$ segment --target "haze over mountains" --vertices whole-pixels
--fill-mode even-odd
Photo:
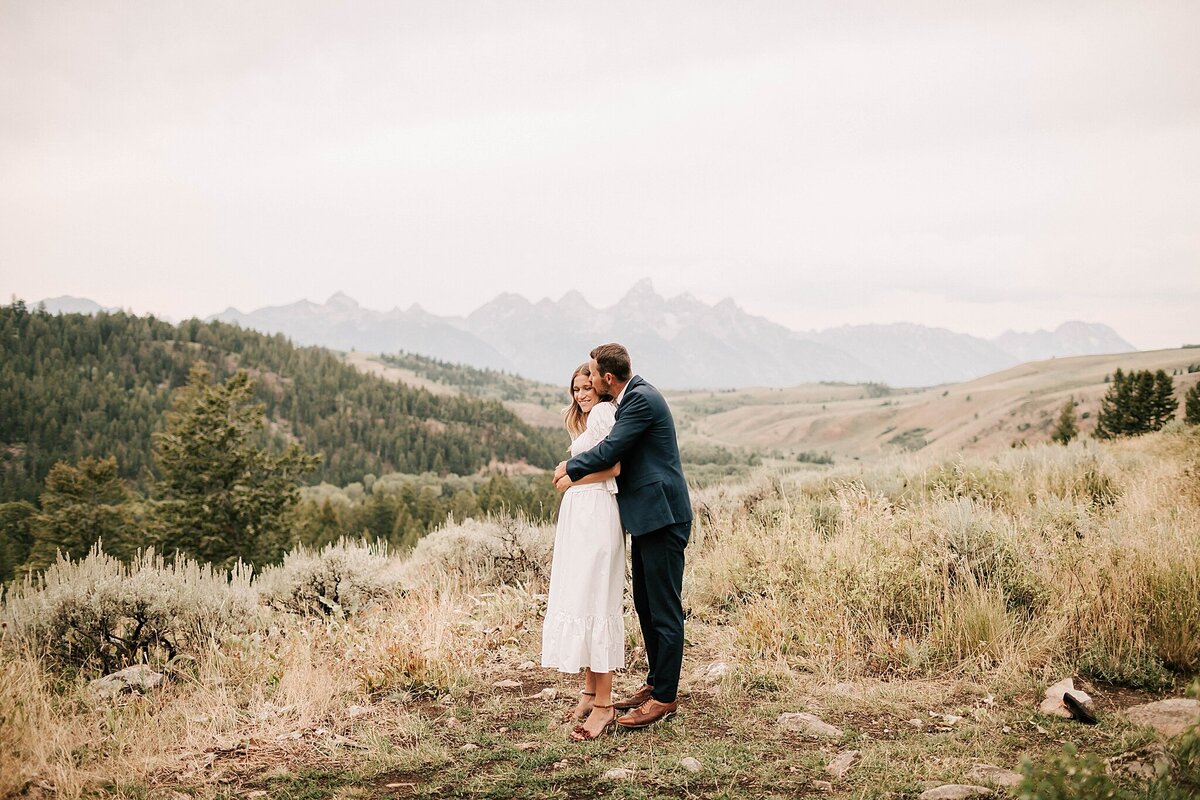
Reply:
[[[1053,331],[1008,332],[992,340],[911,323],[845,326],[819,331],[796,331],[744,311],[730,298],[710,306],[686,293],[668,299],[658,294],[648,279],[639,282],[614,306],[596,309],[579,292],[571,291],[558,300],[530,301],[516,294],[503,293],[465,317],[436,316],[414,304],[407,309],[370,310],[340,292],[321,305],[305,300],[244,313],[232,307],[210,317],[268,333],[282,333],[299,344],[382,353],[404,350],[452,362],[509,371],[541,381],[559,383],[596,343],[619,340],[630,348],[636,370],[664,388],[722,388],[744,386],[787,386],[818,381],[881,382],[896,386],[925,386],[971,379],[1027,361],[1063,356],[1136,351],[1106,324],[1066,322]],[[45,303],[53,311],[61,298]]]

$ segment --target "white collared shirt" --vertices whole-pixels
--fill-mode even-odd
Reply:
[[[626,382],[621,391],[614,400],[614,405],[619,406],[625,394],[629,384],[629,382]],[[631,376],[630,383],[632,380]]]

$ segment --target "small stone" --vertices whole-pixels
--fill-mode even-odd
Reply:
[[[1171,698],[1127,708],[1123,713],[1134,724],[1150,727],[1166,737],[1177,736],[1200,721],[1200,701],[1184,698]]]
[[[825,771],[834,777],[839,779],[843,777],[849,770],[859,754],[859,750],[847,750],[834,757],[826,767]]]
[[[163,674],[154,671],[146,665],[135,665],[91,681],[88,685],[89,690],[99,698],[111,698],[127,691],[144,693],[158,686],[164,682],[165,678]]]
[[[930,714],[931,717],[941,720],[941,724],[945,727],[951,727],[956,725],[964,719],[962,716],[951,714]]]
[[[515,688],[519,688],[523,685],[518,681],[506,679],[497,682],[492,685],[496,688],[508,689]]]
[[[567,768],[570,762],[565,759],[554,763],[552,767],[555,770],[559,770]]]
[[[964,800],[968,798],[993,796],[993,791],[983,786],[964,784],[947,784],[922,792],[919,796],[920,800]]]
[[[251,798],[258,798],[266,796],[269,793],[265,790],[254,790],[247,793],[246,797]]]
[[[678,762],[683,768],[692,773],[700,773],[703,769],[701,763],[696,759],[692,757],[685,757]]]
[[[626,768],[614,768],[606,771],[603,775],[604,778],[608,780],[625,780],[633,778],[635,774],[633,770]]]
[[[1075,700],[1088,709],[1092,709],[1092,699],[1084,692],[1074,687],[1073,679],[1068,677],[1052,685],[1045,690],[1045,698],[1039,706],[1039,711],[1045,715],[1071,719],[1073,715],[1063,702],[1063,696],[1066,692],[1070,692]]]
[[[509,729],[510,728],[506,727],[503,726],[498,729],[498,733],[503,734],[507,733]]]
[[[346,710],[346,716],[352,719],[368,714],[370,710],[360,705],[351,705]]]
[[[460,749],[461,752],[471,752],[479,749],[479,746],[473,743],[468,743],[461,746]]]
[[[705,673],[706,677],[713,679],[722,677],[726,675],[730,672],[730,668],[728,664],[724,662],[714,662],[707,668]]]
[[[912,719],[908,720],[908,724],[919,730],[924,727],[924,723],[921,719],[917,718]]]
[[[784,712],[778,718],[778,724],[786,730],[801,733],[812,737],[829,738],[841,738],[844,734],[842,730],[821,720],[814,715],[802,712]]]
[[[540,745],[534,741],[529,741],[515,745],[515,749],[522,751],[530,751],[538,749]]]
[[[1010,788],[1016,786],[1023,780],[1020,773],[990,764],[977,764],[967,773],[966,778],[975,782]]]
[[[832,792],[834,787],[831,782],[823,780],[814,780],[812,783],[813,788],[820,791],[828,792]]]
[[[525,697],[522,699],[531,700],[543,699],[546,700],[553,700],[557,698],[557,689],[553,687],[547,687],[536,694]]]
[[[536,667],[536,663],[531,660],[526,660],[519,665],[517,669],[521,671],[526,671],[534,669]]]

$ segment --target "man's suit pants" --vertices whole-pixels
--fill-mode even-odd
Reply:
[[[690,536],[691,522],[674,525],[631,537],[632,583],[633,598],[644,640],[649,667],[646,682],[653,687],[653,697],[661,702],[670,703],[676,700],[683,655],[684,631],[684,617],[681,594],[684,565],[684,552]]]

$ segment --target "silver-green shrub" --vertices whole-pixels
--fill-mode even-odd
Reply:
[[[403,566],[403,579],[406,584],[412,584],[431,574],[441,573],[466,577],[486,586],[510,585],[548,579],[554,538],[554,528],[544,525],[536,525],[522,518],[507,516],[494,516],[482,521],[471,519],[436,530],[420,540]]]
[[[151,549],[138,553],[128,565],[102,552],[99,542],[84,559],[72,560],[62,556],[38,578],[29,577],[10,591],[0,610],[5,644],[27,647],[56,664],[107,672],[137,663],[162,663],[179,656],[195,656],[209,641],[253,627],[259,606],[249,569],[241,565],[228,572],[179,556],[169,562]]]
[[[400,587],[397,570],[398,562],[388,556],[386,543],[371,544],[364,541],[351,541],[344,538],[317,551],[301,547],[286,555],[280,566],[266,568],[256,583],[264,600],[274,606],[296,613],[315,616],[326,615],[343,616],[355,613],[371,603],[397,593]]]

